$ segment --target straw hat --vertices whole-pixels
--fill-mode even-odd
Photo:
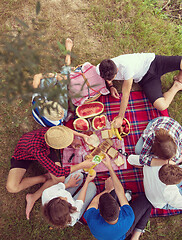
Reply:
[[[50,128],[49,128],[45,134],[44,137],[47,144],[48,145],[53,148],[56,149],[60,149],[65,148],[70,145],[73,141],[74,137],[73,131],[71,129],[64,126],[54,126]]]
[[[64,110],[59,103],[51,101],[47,101],[49,102],[44,103],[43,108],[43,116],[52,121],[57,121],[63,118],[64,116]]]

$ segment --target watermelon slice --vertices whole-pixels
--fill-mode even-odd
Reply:
[[[99,115],[101,116],[96,116],[92,121],[92,126],[95,130],[99,130],[105,127],[106,125],[106,120],[107,120],[105,115]]]
[[[79,105],[76,109],[76,113],[78,117],[83,118],[88,118],[93,117],[102,113],[104,109],[104,105],[100,102],[93,102],[85,104],[84,104],[80,106]]]
[[[85,131],[89,130],[89,123],[86,119],[82,118],[76,118],[78,119],[74,120],[73,125],[75,130],[80,131]]]

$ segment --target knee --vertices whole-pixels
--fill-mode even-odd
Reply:
[[[15,185],[11,184],[7,182],[6,187],[7,191],[10,193],[18,193],[20,191],[18,187]]]
[[[169,106],[170,105],[166,103],[164,98],[160,98],[158,99],[154,102],[153,106],[160,111],[162,111],[166,110]]]
[[[52,180],[53,184],[57,184],[61,182],[65,183],[64,182],[65,180],[65,176],[61,177],[52,177]]]

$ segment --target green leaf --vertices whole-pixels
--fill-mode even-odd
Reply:
[[[57,42],[58,46],[61,52],[65,51],[65,46],[58,41]]]
[[[41,5],[40,6],[40,1],[37,1],[36,8],[36,15],[38,15],[39,14]]]

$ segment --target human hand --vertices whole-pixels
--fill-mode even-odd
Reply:
[[[105,153],[106,157],[104,161],[104,158],[102,161],[104,164],[108,169],[108,170],[112,169],[111,162],[109,156],[106,154]]]
[[[84,161],[81,163],[80,163],[82,167],[83,168],[88,169],[95,165],[95,164],[96,163],[92,162],[92,158],[90,159],[88,159]]]
[[[107,192],[111,192],[114,188],[113,181],[112,183],[112,178],[110,177],[106,180],[105,181],[105,189]]]
[[[112,122],[111,124],[113,124],[113,127],[116,128],[120,128],[121,127],[123,122],[123,118],[119,116],[117,116]]]
[[[88,183],[92,181],[96,176],[96,171],[94,171],[94,174],[92,176],[88,173],[86,180]]]
[[[82,136],[84,140],[86,143],[87,144],[89,145],[88,141],[89,141],[90,136],[89,136],[85,134],[82,135],[84,136]]]
[[[80,139],[74,139],[71,145],[72,148],[77,149],[81,147],[82,143]]]
[[[81,179],[79,174],[74,174],[76,175],[71,175],[69,180],[68,181],[66,185],[67,185],[67,188],[78,186],[78,183]]]
[[[115,87],[111,87],[110,90],[112,98],[113,97],[119,99],[120,97],[120,96],[116,88]]]

